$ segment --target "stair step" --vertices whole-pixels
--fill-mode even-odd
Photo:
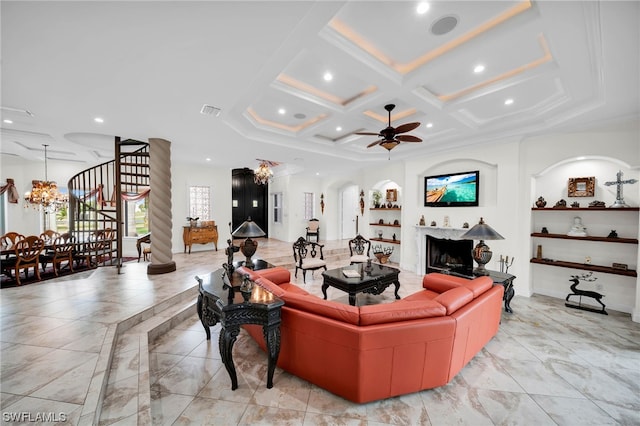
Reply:
[[[198,286],[194,285],[178,294],[128,318],[118,324],[116,329],[114,343],[108,363],[107,374],[105,374],[99,412],[100,420],[107,420],[110,414],[103,406],[105,396],[109,395],[110,388],[117,389],[118,374],[122,374],[124,368],[126,374],[125,358],[131,357],[132,350],[138,349],[138,419],[151,419],[151,388],[149,347],[156,339],[186,320],[192,317],[196,312],[196,303],[198,292]]]

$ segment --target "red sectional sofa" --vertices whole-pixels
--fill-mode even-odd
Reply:
[[[257,271],[241,268],[238,272],[249,274],[255,282],[284,300],[285,304],[282,309],[281,344],[278,367],[348,400],[363,403],[445,385],[467,364],[498,331],[504,286],[494,285],[490,277],[479,277],[471,280],[435,273],[424,275],[423,289],[403,299],[390,303],[357,307],[322,299],[290,282],[290,272],[281,266],[270,269]],[[244,327],[264,350],[265,346],[262,327],[254,325]]]

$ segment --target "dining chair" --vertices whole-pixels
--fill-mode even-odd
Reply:
[[[61,235],[56,231],[52,230],[48,229],[50,230],[46,230],[40,234],[40,238],[45,242],[45,245],[49,245],[53,244],[54,240]]]
[[[76,245],[75,242],[75,237],[69,233],[64,233],[57,237],[53,242],[52,249],[46,251],[40,255],[40,263],[41,263],[43,272],[44,272],[48,263],[52,263],[55,276],[59,276],[59,272],[62,267],[62,263],[67,262],[68,265],[71,272],[73,272],[73,256]]]
[[[37,236],[28,236],[16,243],[15,248],[15,258],[7,259],[3,261],[3,269],[13,269],[15,278],[18,285],[21,285],[20,274],[19,275],[20,270],[25,270],[25,279],[28,278],[28,268],[34,268],[34,273],[37,279],[41,280],[39,268],[39,257],[45,245],[44,241]]]
[[[25,236],[19,233],[15,232],[8,232],[0,237],[0,243],[3,248],[11,248],[15,247],[15,243],[25,238]],[[12,257],[16,255],[12,252],[6,254],[5,258]]]

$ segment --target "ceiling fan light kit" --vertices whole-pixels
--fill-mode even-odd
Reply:
[[[401,135],[401,133],[405,133],[415,129],[420,126],[420,122],[405,123],[395,128],[391,126],[391,111],[395,108],[395,104],[388,104],[384,107],[388,114],[388,126],[377,133],[369,132],[357,132],[356,135],[374,135],[382,138],[366,146],[368,148],[379,145],[386,149],[389,152],[402,142],[408,142],[413,143],[422,142],[421,138],[411,135]]]

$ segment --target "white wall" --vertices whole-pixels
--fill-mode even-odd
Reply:
[[[424,215],[427,225],[433,220],[439,226],[443,226],[444,217],[449,216],[450,227],[461,228],[465,221],[471,226],[478,223],[481,217],[506,239],[486,242],[493,252],[492,260],[487,265],[488,269],[499,270],[500,255],[517,258],[509,272],[519,277],[522,269],[528,267],[528,258],[519,258],[517,255],[519,243],[517,235],[522,222],[517,206],[517,195],[520,190],[518,175],[519,140],[507,140],[500,143],[468,149],[463,153],[457,152],[439,154],[408,161],[406,165],[405,194],[403,211],[404,223],[414,225],[418,223],[420,216]],[[424,177],[429,175],[480,170],[479,207],[424,207]],[[412,270],[418,270],[418,260],[423,263],[424,259],[417,259],[417,243],[415,239],[415,228],[411,226],[403,226],[402,267]],[[526,290],[527,286],[518,279],[514,283],[517,294],[529,294]],[[418,244],[426,244],[423,240]]]
[[[218,230],[219,237],[218,244],[218,250],[223,250],[227,245],[226,240],[231,238],[228,224],[231,220],[232,177],[231,169],[202,166],[191,164],[182,164],[172,163],[172,214],[173,218],[172,239],[172,253],[180,253],[184,251],[183,234],[183,226],[187,225],[186,217],[189,216],[189,194],[188,190],[190,186],[209,186],[211,190],[211,214],[209,220],[215,220]],[[191,252],[209,250],[213,248],[211,244],[203,245],[194,243]]]

